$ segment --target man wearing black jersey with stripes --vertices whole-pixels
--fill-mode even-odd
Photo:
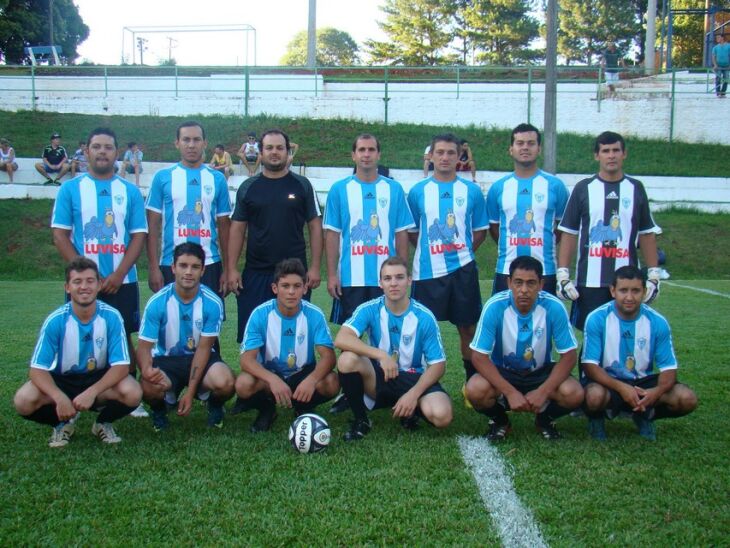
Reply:
[[[558,293],[562,298],[574,301],[570,320],[576,328],[582,330],[588,314],[599,306],[611,300],[609,286],[616,268],[628,265],[637,266],[637,240],[648,272],[644,302],[649,303],[659,294],[659,274],[656,235],[662,231],[652,218],[645,189],[640,181],[624,174],[623,163],[627,155],[624,140],[621,135],[608,131],[597,136],[594,147],[594,158],[599,164],[599,173],[578,182],[572,192],[558,228],[563,232],[558,256],[557,285]],[[569,265],[577,249],[578,253],[575,284],[570,280]]]

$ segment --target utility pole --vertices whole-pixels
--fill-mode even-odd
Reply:
[[[548,0],[546,8],[546,73],[545,88],[543,141],[544,169],[550,173],[556,173],[556,157],[557,145],[556,118],[557,42],[558,20],[558,11],[557,0]]]
[[[144,65],[143,58],[143,54],[146,49],[147,51],[147,47],[146,45],[148,41],[147,39],[138,36],[137,41],[137,46],[139,50],[140,54],[140,65]]]
[[[316,66],[316,0],[309,0],[308,34],[307,62],[307,66],[313,68]]]
[[[646,31],[645,54],[644,64],[645,74],[650,75],[654,74],[655,70],[655,55],[656,33],[656,24],[657,0],[648,0],[648,4],[646,16],[647,24]]]

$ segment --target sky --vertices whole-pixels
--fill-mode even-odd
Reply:
[[[278,65],[286,50],[286,46],[296,33],[307,29],[309,0],[214,0],[210,4],[188,0],[124,0],[112,10],[108,2],[96,0],[74,0],[83,20],[90,30],[89,38],[78,47],[78,63],[85,59],[100,64],[119,64],[124,53],[127,62],[132,63],[132,33],[123,31],[124,27],[234,25],[250,25],[256,29],[256,47],[254,48],[253,33],[248,33],[248,40],[243,32],[202,32],[138,34],[148,39],[144,60],[145,64],[156,65],[171,54],[179,65],[241,65],[248,64],[261,66]],[[385,36],[375,22],[384,19],[377,0],[317,0],[317,28],[332,27],[348,32],[361,46],[366,39],[384,40]],[[139,51],[135,50],[136,62],[139,62]]]

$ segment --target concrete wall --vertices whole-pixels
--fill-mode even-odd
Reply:
[[[615,98],[600,98],[596,83],[562,84],[558,85],[558,131],[592,135],[609,128],[629,136],[669,139],[671,129],[674,139],[681,141],[730,144],[730,112],[725,101],[715,99],[708,76],[679,73],[675,85],[675,98],[673,103],[671,82],[668,76],[619,82]],[[30,77],[1,77],[0,82],[4,108],[10,110],[31,109],[66,113],[161,116],[206,114],[242,115],[246,108],[245,78],[235,75],[214,75],[208,77],[36,77],[32,84]],[[420,123],[453,127],[473,125],[485,127],[510,128],[528,119],[528,108],[531,123],[541,126],[544,103],[544,87],[540,85],[489,83],[398,83],[388,85],[387,117],[389,122]],[[386,114],[385,87],[383,83],[324,83],[321,77],[277,74],[252,76],[249,81],[248,115],[269,114],[287,117],[340,118],[376,122],[384,122]]]

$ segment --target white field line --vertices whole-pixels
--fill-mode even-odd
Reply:
[[[475,478],[481,497],[501,538],[503,546],[510,548],[514,547],[537,548],[547,547],[538,526],[529,510],[521,502],[515,491],[504,461],[497,450],[485,439],[463,436],[459,436],[458,441],[463,459]]]
[[[718,296],[730,299],[730,294],[720,292],[708,289],[695,287],[674,282],[667,281],[663,281],[660,283],[665,284],[670,286],[682,288],[704,293],[716,296]]]

